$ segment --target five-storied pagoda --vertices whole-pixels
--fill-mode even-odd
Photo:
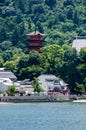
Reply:
[[[46,35],[44,34],[43,34],[37,31],[34,31],[34,32],[27,34],[25,34],[29,37],[28,44],[29,42],[28,48],[30,51],[33,50],[40,51],[41,46],[42,48],[42,42],[43,44],[44,40],[40,39]]]

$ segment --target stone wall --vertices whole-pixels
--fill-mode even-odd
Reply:
[[[39,95],[34,96],[36,95],[32,95],[30,96],[4,96],[0,97],[0,101],[3,102],[51,102],[64,101],[69,101],[69,96],[67,95],[41,95],[37,96]]]

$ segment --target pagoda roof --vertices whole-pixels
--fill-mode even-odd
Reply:
[[[33,31],[35,32],[32,32],[28,34],[25,35],[29,36],[33,36],[36,35],[45,36],[45,34],[43,34],[38,31]]]

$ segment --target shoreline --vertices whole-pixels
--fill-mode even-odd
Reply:
[[[80,98],[75,95],[33,95],[31,96],[6,96],[0,97],[0,104],[5,104],[20,103],[49,103],[47,102],[51,103],[56,102],[62,102],[60,103],[65,102],[80,103],[78,102],[82,103],[85,103],[86,102],[86,98],[84,97]]]
[[[86,103],[86,99],[79,99],[81,100],[77,99],[79,100],[64,100],[66,101],[62,100],[56,101],[51,100],[53,101],[46,100],[48,101],[44,100],[39,100],[41,101],[36,100],[30,101],[32,100],[28,101],[29,100],[25,101],[27,100],[17,101],[18,100],[14,101],[15,100],[11,101],[0,101],[0,104],[11,104],[24,103],[62,103],[66,102],[73,103]]]
[[[86,99],[80,99],[76,100],[74,100],[71,102],[78,103],[86,103]]]
[[[86,99],[79,99],[81,100],[77,99],[79,100],[74,100],[70,101],[72,100],[66,101],[0,101],[0,105],[9,104],[13,104],[22,103],[20,104],[25,103],[62,103],[66,102],[77,103],[86,103]]]
[[[7,104],[14,104],[11,102],[0,102],[0,105]]]

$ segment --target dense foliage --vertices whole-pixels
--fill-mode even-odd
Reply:
[[[68,83],[72,93],[73,92],[79,93],[81,94],[86,92],[86,48],[82,49],[78,55],[76,51],[76,50],[72,48],[71,49],[71,44],[74,37],[78,35],[81,36],[86,36],[86,1],[84,0],[24,0],[0,0],[0,67],[4,67],[9,70],[13,71],[19,79],[29,78],[33,79],[33,77],[36,77],[42,73],[51,73],[56,75],[62,78]],[[46,34],[45,40],[46,42],[41,50],[41,54],[35,51],[29,52],[26,47],[28,45],[27,40],[26,34],[31,32],[35,30],[35,29],[40,31],[41,32]]]
[[[15,86],[13,85],[14,86],[10,86],[7,91],[8,95],[9,95],[13,96],[17,91]]]
[[[44,92],[43,88],[40,87],[41,83],[40,85],[38,78],[34,78],[32,86],[33,86],[34,90],[34,92],[39,92],[37,93],[41,92]]]

